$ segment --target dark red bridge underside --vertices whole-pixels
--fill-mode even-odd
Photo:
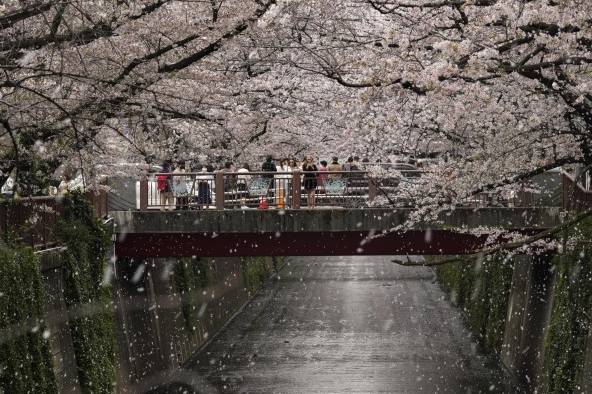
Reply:
[[[421,230],[412,230],[399,233],[395,232],[370,239],[368,232],[297,232],[276,234],[234,233],[213,234],[195,233],[182,234],[176,233],[131,233],[121,236],[116,242],[116,256],[121,257],[147,258],[156,257],[174,257],[205,256],[218,257],[241,256],[321,256],[344,255],[454,255],[474,252],[483,246],[487,237],[442,230],[432,230],[428,232]]]

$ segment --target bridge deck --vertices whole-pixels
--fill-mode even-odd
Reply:
[[[118,256],[127,257],[238,256],[274,255],[310,255],[461,254],[469,253],[482,246],[491,232],[486,229],[493,227],[528,233],[534,233],[558,225],[558,208],[487,208],[473,209],[459,208],[441,214],[437,221],[418,223],[411,228],[389,231],[405,223],[414,210],[408,209],[353,209],[277,210],[234,210],[149,212],[143,211],[111,212],[116,222],[115,230],[118,235],[115,249]],[[484,228],[481,236],[465,230]],[[378,238],[373,236],[386,233]]]

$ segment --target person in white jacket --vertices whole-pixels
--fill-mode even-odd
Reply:
[[[187,181],[187,177],[183,175],[186,173],[185,168],[185,164],[181,162],[178,162],[173,172],[172,183],[173,192],[176,200],[176,210],[188,208],[188,198]]]
[[[277,169],[278,173],[274,177],[276,181],[275,183],[276,191],[276,200],[282,194],[284,201],[284,206],[288,206],[289,202],[289,192],[291,184],[292,175],[291,173],[295,170],[289,164],[289,160],[286,158],[281,160],[280,165]]]

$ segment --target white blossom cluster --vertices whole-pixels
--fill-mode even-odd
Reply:
[[[441,162],[421,184],[411,189],[421,206],[442,206],[482,190],[506,187],[544,169],[575,162],[590,163],[592,119],[592,22],[592,2],[585,0],[453,0],[215,0],[208,2],[173,0],[147,0],[128,2],[112,0],[43,1],[3,1],[0,10],[0,145],[5,173],[20,162],[35,158],[82,168],[94,175],[116,174],[124,163],[151,163],[175,158],[216,161],[255,161],[268,152],[278,157],[311,154],[320,157],[359,155],[374,162],[396,154],[407,156],[437,155]]]

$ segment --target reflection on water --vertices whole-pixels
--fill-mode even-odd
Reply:
[[[432,392],[457,393],[497,393],[514,392],[507,385],[507,379],[494,362],[479,354],[457,311],[446,301],[443,294],[433,280],[433,273],[427,268],[400,267],[391,263],[389,258],[367,257],[291,259],[280,273],[280,280],[265,287],[236,319],[188,363],[182,375],[152,393],[198,392],[212,390],[223,392],[381,392],[407,393]],[[197,380],[193,386],[190,379],[202,379],[202,386]]]

